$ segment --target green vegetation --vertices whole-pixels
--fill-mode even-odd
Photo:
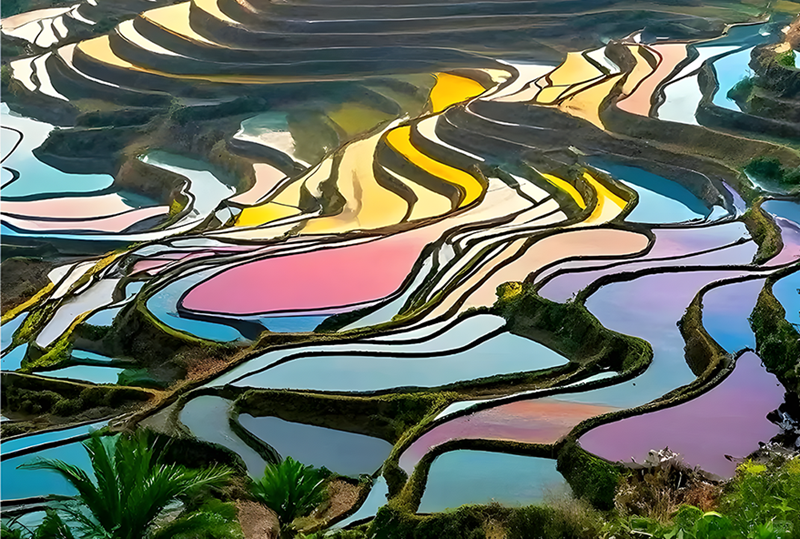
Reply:
[[[772,293],[769,281],[760,294],[755,307],[750,317],[750,323],[756,337],[756,351],[769,372],[775,374],[787,390],[800,394],[800,341],[800,334],[794,326],[785,319],[785,310]]]
[[[2,376],[2,406],[4,410],[25,414],[51,414],[62,417],[74,415],[94,410],[101,414],[110,412],[109,408],[122,408],[149,400],[152,396],[151,392],[142,389],[110,386],[98,386],[59,380],[43,378],[17,373],[5,372]]]
[[[781,53],[775,54],[774,61],[778,64],[785,67],[794,68],[796,67],[796,62],[795,55],[794,51],[790,49]]]
[[[783,243],[780,229],[775,223],[760,207],[761,200],[757,200],[751,206],[742,216],[742,220],[745,225],[758,246],[758,250],[754,256],[753,263],[758,264],[762,264],[774,257],[783,249]]]
[[[512,282],[500,285],[497,291],[498,299],[493,308],[495,312],[507,320],[511,332],[541,342],[577,363],[583,365],[594,364],[624,372],[634,372],[648,365],[652,357],[652,349],[646,341],[606,329],[584,306],[580,297],[573,301],[562,304],[550,301],[538,295],[533,285]]]
[[[558,461],[558,469],[571,486],[576,496],[585,500],[599,509],[607,510],[613,508],[616,491],[622,477],[620,470],[614,465],[592,455],[584,450],[575,441],[571,441],[559,452]]]
[[[800,185],[800,167],[796,168],[784,167],[779,159],[774,157],[762,157],[753,158],[744,169],[748,174],[754,177],[758,180],[782,187],[789,188]]]
[[[92,463],[94,480],[84,470],[59,460],[43,459],[24,464],[20,468],[56,472],[79,492],[76,497],[58,507],[58,513],[52,520],[64,518],[81,538],[156,539],[202,537],[235,537],[236,529],[230,518],[230,511],[220,511],[220,504],[211,502],[197,511],[179,514],[175,519],[163,519],[171,504],[187,501],[190,496],[205,488],[224,486],[233,471],[219,465],[200,471],[164,462],[160,457],[163,449],[158,440],[143,430],[131,435],[102,436],[96,433],[83,443]],[[215,531],[223,531],[224,535],[207,535]],[[72,537],[71,533],[60,536],[65,539]]]
[[[327,486],[325,480],[329,474],[325,469],[321,470],[303,464],[288,457],[278,464],[267,464],[263,477],[255,481],[252,487],[252,493],[255,499],[267,506],[277,514],[281,528],[281,538],[295,537],[296,532],[293,523],[295,519],[307,515],[326,499],[327,493]]]

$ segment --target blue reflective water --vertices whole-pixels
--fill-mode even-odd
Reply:
[[[702,322],[709,335],[713,338],[728,352],[732,354],[745,348],[756,349],[755,337],[750,327],[748,319],[755,305],[758,296],[764,285],[765,279],[760,279],[731,284],[713,289],[706,293],[703,299],[703,315]]]
[[[714,95],[713,102],[717,106],[736,111],[740,111],[740,109],[734,100],[727,97],[728,93],[736,83],[752,74],[748,66],[752,49],[753,48],[749,48],[723,57],[717,60],[713,63],[717,78],[719,87]]]
[[[249,474],[254,477],[259,477],[263,475],[266,464],[259,454],[247,445],[231,430],[228,418],[232,403],[224,398],[213,396],[199,396],[189,401],[180,413],[179,420],[200,440],[221,445],[236,453],[244,460]]]
[[[547,347],[528,339],[507,333],[503,333],[462,352],[442,356],[405,358],[389,357],[375,354],[365,355],[322,356],[298,358],[245,378],[233,385],[273,388],[306,389],[324,391],[373,391],[398,387],[432,387],[490,376],[549,368],[568,363],[565,358]]]
[[[53,129],[52,125],[19,116],[10,112],[8,107],[4,102],[0,107],[0,115],[3,125],[23,132],[24,136],[15,151],[3,162],[3,166],[17,170],[20,174],[19,178],[1,191],[3,199],[34,196],[38,198],[50,197],[61,194],[87,193],[106,189],[112,185],[113,177],[109,175],[93,174],[68,174],[41,162],[32,154],[33,150],[41,145]]]
[[[539,502],[550,492],[563,492],[569,488],[563,477],[556,469],[556,460],[482,451],[458,450],[439,455],[434,461],[431,467],[419,510],[422,513],[438,512],[465,504],[486,504],[494,501],[507,505],[524,505]]]
[[[773,293],[786,311],[786,320],[795,325],[800,331],[800,272],[796,272],[781,279],[774,284],[772,288]]]
[[[54,472],[41,470],[20,470],[17,466],[32,461],[38,457],[62,460],[85,470],[93,480],[94,476],[89,457],[80,442],[75,442],[66,445],[44,450],[32,455],[28,455],[4,460],[0,465],[0,497],[4,500],[52,495],[73,495],[77,492],[67,482]]]
[[[84,350],[76,349],[72,349],[71,355],[73,359],[106,362],[110,362],[115,360],[112,358],[92,352]]]
[[[639,168],[620,165],[597,159],[591,159],[590,164],[606,171],[616,179],[621,180],[639,193],[639,202],[626,220],[630,222],[637,222],[654,224],[665,223],[674,223],[705,218],[712,212],[704,203],[687,189],[678,183]]]
[[[102,327],[108,327],[112,325],[114,319],[122,309],[122,307],[113,307],[111,308],[107,308],[97,311],[85,320],[84,323]]]
[[[378,470],[388,456],[393,445],[384,440],[364,435],[294,422],[285,421],[276,417],[254,417],[248,414],[242,414],[239,418],[241,425],[256,436],[270,445],[284,458],[288,456],[305,464],[326,468],[341,475],[356,476],[363,474],[372,474]]]
[[[13,371],[19,369],[27,351],[28,344],[26,343],[18,346],[4,355],[0,359],[0,369],[7,371]]]
[[[317,326],[325,320],[329,316],[290,316],[286,317],[272,317],[259,319],[259,322],[266,327],[269,331],[277,333],[310,332],[314,330]]]
[[[56,378],[90,382],[96,384],[116,384],[118,380],[118,375],[125,369],[101,366],[76,365],[56,370],[44,372],[40,375]]]
[[[0,350],[4,350],[12,344],[14,334],[28,316],[28,312],[23,312],[11,320],[0,327]]]
[[[5,454],[25,448],[45,443],[68,439],[74,437],[88,434],[93,431],[102,428],[108,421],[102,421],[62,430],[52,431],[45,432],[8,440],[3,440],[0,444],[1,450]]]
[[[183,318],[177,313],[177,304],[184,292],[190,287],[197,283],[209,278],[220,271],[217,267],[211,269],[198,272],[176,281],[168,285],[153,295],[146,304],[148,310],[163,323],[179,331],[185,332],[203,339],[221,342],[245,341],[241,333],[232,327],[222,324],[218,324],[206,321]]]
[[[786,200],[770,200],[763,203],[761,207],[766,211],[772,214],[794,222],[795,223],[800,224],[800,203]]]

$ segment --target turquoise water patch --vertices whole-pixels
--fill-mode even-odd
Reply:
[[[102,366],[82,365],[76,365],[56,370],[44,372],[40,375],[49,377],[89,382],[96,384],[116,384],[118,380],[118,375],[125,369]]]
[[[5,371],[13,371],[18,369],[21,367],[21,363],[25,356],[28,345],[27,343],[18,346],[3,355],[0,359],[0,368]]]
[[[99,422],[60,430],[44,432],[3,441],[0,446],[4,455],[25,448],[61,440],[66,440],[71,438],[88,434],[103,427],[108,422],[104,420]]]
[[[772,290],[774,295],[784,308],[786,312],[785,319],[795,325],[798,330],[800,330],[800,272],[796,272],[779,280],[773,285]]]
[[[729,91],[741,80],[752,75],[749,65],[752,48],[749,48],[723,57],[713,62],[713,66],[715,70],[719,87],[716,92],[713,99],[713,103],[720,107],[739,112],[741,111],[736,102],[727,96]]]
[[[629,222],[637,222],[651,224],[674,223],[706,218],[710,215],[711,211],[704,203],[687,189],[678,183],[636,167],[613,164],[602,160],[591,160],[590,164],[606,171],[612,176],[637,191],[639,195],[639,202],[626,219]]]
[[[516,506],[541,502],[548,493],[560,493],[568,489],[567,483],[557,470],[555,460],[482,451],[458,450],[439,455],[432,463],[419,512],[424,513],[439,512],[465,504],[487,504],[493,502]]]
[[[278,317],[262,318],[258,320],[265,328],[272,332],[279,333],[311,332],[329,316],[288,316],[286,317]]]
[[[4,350],[12,344],[14,334],[19,328],[27,317],[29,312],[23,312],[0,327],[0,350]]]
[[[79,467],[86,471],[93,480],[94,478],[90,460],[84,448],[79,441],[61,446],[43,450],[34,454],[17,457],[4,460],[0,464],[0,496],[5,500],[54,495],[70,496],[77,493],[60,475],[50,471],[18,469],[21,464],[31,462],[38,457],[63,460],[68,463]]]
[[[112,186],[114,180],[112,176],[103,174],[69,174],[52,167],[38,160],[32,152],[44,142],[54,126],[11,113],[4,102],[0,108],[3,126],[16,129],[23,133],[23,137],[18,147],[3,163],[4,167],[15,169],[21,175],[18,179],[3,189],[1,196],[5,199],[20,197],[46,198],[61,194],[65,195],[87,193],[104,190]]]
[[[730,284],[710,290],[703,296],[703,307],[702,322],[709,335],[713,338],[728,352],[732,354],[746,348],[755,349],[756,345],[755,338],[748,319],[756,303],[757,298],[764,285],[764,280],[760,279]]]

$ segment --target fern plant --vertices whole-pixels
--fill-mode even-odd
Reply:
[[[166,525],[158,525],[157,521],[167,507],[202,487],[223,485],[231,474],[231,469],[217,466],[202,470],[189,469],[183,466],[161,462],[154,439],[140,431],[133,435],[94,436],[82,443],[91,460],[94,479],[83,469],[56,459],[39,459],[19,467],[28,469],[49,470],[59,474],[79,492],[73,502],[60,507],[81,537],[88,539],[167,539],[202,530],[215,522],[215,515],[202,512],[177,519]],[[70,531],[56,522],[52,522],[62,530]]]
[[[253,496],[259,501],[271,509],[277,514],[281,528],[281,537],[293,537],[295,532],[292,523],[296,518],[307,515],[326,499],[327,491],[325,480],[325,473],[321,470],[302,464],[288,456],[283,462],[276,464],[268,464],[263,477],[255,481],[252,487]]]

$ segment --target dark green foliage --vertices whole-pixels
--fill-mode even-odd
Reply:
[[[493,309],[507,321],[511,332],[543,343],[579,364],[594,362],[618,371],[630,371],[647,365],[652,357],[652,349],[646,341],[608,330],[588,311],[579,299],[562,304],[550,301],[538,295],[532,285],[512,282],[498,286],[498,299]]]
[[[768,371],[776,375],[786,389],[795,393],[800,393],[800,346],[800,334],[795,327],[785,319],[785,310],[775,298],[769,288],[765,287],[760,294],[755,307],[750,317],[750,323],[756,337],[756,351],[764,363]]]
[[[541,506],[530,506],[514,510],[506,524],[506,539],[528,539],[533,537],[575,539],[594,539],[598,537],[601,527],[601,521],[598,514],[591,512],[588,508],[581,511],[567,511],[555,507]]]
[[[567,480],[576,496],[584,499],[596,508],[603,510],[608,510],[614,507],[614,499],[621,477],[620,471],[613,465],[590,454],[581,448],[575,442],[569,441],[558,455],[557,469]]]
[[[307,515],[315,508],[324,501],[327,494],[327,487],[324,472],[296,461],[289,456],[279,464],[267,464],[263,477],[255,481],[252,487],[253,496],[259,501],[274,511],[277,515],[281,526],[282,536],[291,536],[293,531],[292,523],[296,518]]]
[[[0,534],[0,539],[75,539],[72,531],[54,509],[47,509],[46,514],[41,524],[35,529],[29,529],[22,525],[12,521],[9,525],[3,524]]]
[[[790,50],[775,55],[774,59],[776,63],[782,66],[792,68],[796,67],[796,64],[794,51]]]
[[[119,374],[117,384],[123,386],[136,386],[160,389],[166,387],[166,384],[157,380],[149,374],[147,369],[136,368],[138,369],[126,369]]]
[[[736,477],[731,484],[721,506],[721,512],[729,516],[736,529],[748,537],[769,537],[760,534],[759,528],[771,522],[781,529],[788,529],[796,535],[800,530],[800,456],[787,461],[777,460],[764,465],[747,462],[738,468]]]
[[[783,167],[781,162],[778,158],[772,157],[757,157],[750,162],[744,169],[748,174],[759,180],[785,187],[790,187],[800,185],[800,168],[795,168]]]
[[[377,539],[484,539],[486,535],[484,529],[485,517],[484,513],[492,507],[463,506],[452,512],[434,514],[426,517],[422,517],[399,510],[388,505],[380,508],[370,528],[369,535]]]
[[[60,508],[77,527],[85,537],[106,537],[116,539],[129,539],[181,537],[198,537],[197,531],[206,529],[211,523],[219,523],[216,517],[200,513],[180,518],[167,526],[157,526],[157,520],[168,505],[204,487],[224,485],[231,473],[226,467],[214,467],[203,470],[192,470],[180,465],[162,463],[156,440],[142,430],[133,435],[100,436],[96,434],[83,443],[90,458],[95,476],[94,480],[82,469],[59,460],[43,459],[24,464],[20,468],[49,470],[57,473],[79,492],[74,501]]]
[[[744,77],[731,88],[727,93],[727,97],[737,102],[747,102],[750,97],[754,87],[754,81],[752,77]]]

